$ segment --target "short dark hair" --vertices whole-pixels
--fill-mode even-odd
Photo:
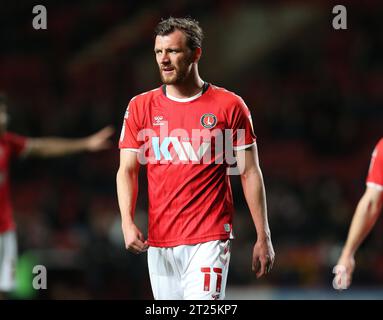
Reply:
[[[202,47],[203,33],[202,29],[199,25],[199,22],[189,17],[183,18],[179,18],[169,17],[169,18],[161,20],[155,29],[155,35],[162,36],[170,34],[176,30],[180,30],[185,34],[187,42],[188,47],[193,50],[199,47]]]

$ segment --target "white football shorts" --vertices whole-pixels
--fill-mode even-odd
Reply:
[[[193,245],[183,245],[167,248],[153,247],[149,247],[148,252],[148,265],[150,278],[154,299],[159,300],[223,300],[225,297],[225,293],[230,257],[230,240],[217,240]]]
[[[8,231],[0,234],[0,291],[7,292],[12,291],[15,287],[16,272],[17,252],[17,246],[16,231]]]

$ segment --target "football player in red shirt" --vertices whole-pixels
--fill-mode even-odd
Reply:
[[[10,191],[9,167],[12,159],[19,157],[50,157],[61,156],[75,153],[85,151],[93,152],[102,150],[111,147],[111,142],[107,140],[113,134],[113,128],[107,127],[92,135],[84,138],[72,139],[59,138],[55,137],[37,138],[24,137],[7,131],[7,107],[6,100],[4,95],[0,95],[0,292],[8,292],[13,290],[15,285],[15,279],[14,277],[17,258],[17,247],[15,227],[15,223],[13,218]]]
[[[198,72],[198,62],[201,56],[202,31],[197,21],[187,18],[170,18],[160,22],[156,29],[154,51],[163,86],[134,97],[127,107],[120,139],[120,165],[117,175],[117,191],[122,220],[122,228],[127,249],[137,254],[148,250],[148,266],[154,299],[224,299],[227,275],[230,257],[230,242],[233,236],[232,222],[233,218],[233,199],[227,170],[237,159],[237,168],[240,172],[243,189],[257,233],[257,239],[253,251],[252,267],[258,277],[267,274],[273,265],[274,253],[267,216],[265,192],[261,170],[259,166],[255,136],[253,131],[250,112],[242,99],[233,93],[203,81]],[[147,240],[133,221],[138,190],[138,172],[141,164],[147,165],[149,208]],[[230,144],[237,157],[230,158]]]
[[[355,262],[354,255],[361,244],[374,226],[381,212],[383,203],[383,139],[380,139],[373,152],[370,164],[368,175],[366,181],[366,189],[356,208],[349,231],[348,236],[340,257],[334,270],[335,275],[333,283],[335,289],[347,289],[350,285],[352,280],[352,276],[355,266]]]

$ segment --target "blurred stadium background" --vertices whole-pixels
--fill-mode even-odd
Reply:
[[[10,100],[10,130],[30,136],[84,136],[110,123],[116,127],[115,148],[99,154],[84,154],[58,159],[18,161],[12,165],[12,194],[18,228],[20,259],[18,266],[19,285],[13,297],[33,299],[152,299],[145,256],[135,256],[124,251],[115,186],[115,178],[119,155],[117,144],[125,108],[132,96],[160,85],[153,54],[153,29],[161,17],[190,15],[200,21],[206,35],[200,69],[203,79],[236,92],[244,98],[252,112],[268,198],[268,209],[276,260],[272,274],[261,280],[256,279],[249,266],[255,234],[237,176],[232,179],[236,208],[235,225],[237,238],[234,242],[227,291],[227,299],[344,299],[383,298],[383,223],[381,219],[358,253],[354,283],[351,289],[340,293],[332,290],[332,269],[344,241],[354,209],[364,189],[364,182],[372,149],[383,133],[383,57],[382,38],[383,5],[381,1],[342,1],[348,11],[348,30],[332,29],[332,7],[337,3],[329,1],[218,1],[163,1],[159,2],[82,0],[76,1],[1,1],[0,56],[0,91],[6,91]],[[48,271],[48,290],[31,290],[32,266],[44,264]],[[45,5],[48,13],[48,30],[32,29],[32,7],[39,4]],[[146,226],[146,181],[142,171],[137,217],[142,228]]]

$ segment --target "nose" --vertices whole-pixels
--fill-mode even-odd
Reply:
[[[160,63],[163,64],[169,64],[170,61],[169,56],[167,52],[166,52],[162,54],[161,53],[160,59]]]

